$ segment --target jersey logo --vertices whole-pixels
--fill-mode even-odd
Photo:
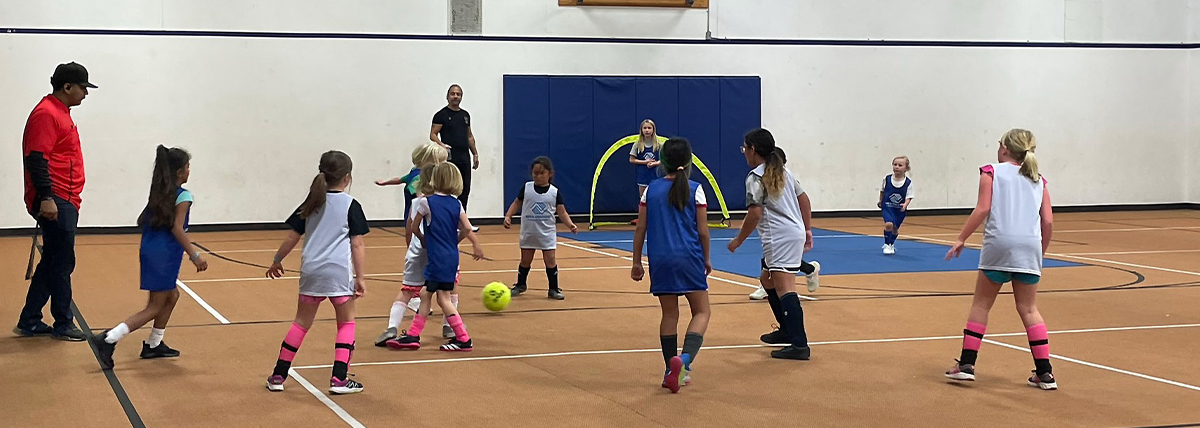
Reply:
[[[550,213],[550,209],[547,203],[541,202],[537,202],[532,206],[531,210],[533,214],[541,216]]]
[[[894,193],[889,196],[889,201],[894,204],[900,204],[903,200],[903,196],[898,193]]]

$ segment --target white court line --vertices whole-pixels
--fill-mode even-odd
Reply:
[[[1200,272],[1196,272],[1145,265],[1094,258],[1076,256],[1068,254],[1052,253],[1045,253],[1045,256],[1060,258],[1070,258],[1100,263],[1105,263],[1147,269],[1176,273],[1198,276],[1200,276]],[[922,240],[939,242],[953,244],[955,241],[951,241],[926,237],[922,235],[903,235],[901,236]],[[966,243],[966,247],[979,248],[979,244]]]
[[[1070,256],[1110,255],[1126,255],[1149,254],[1180,253],[1187,253],[1200,252],[1200,249],[1189,249],[1185,250],[1160,250],[1138,251],[1119,251],[1113,252],[1069,253],[1063,253],[1063,255]]]
[[[273,279],[264,277],[236,278],[206,279],[201,279],[189,280],[189,282],[196,283],[233,282],[268,281]],[[586,267],[560,268],[559,271],[585,271],[598,270],[621,269],[628,269],[630,266],[605,266],[603,267]],[[502,269],[500,270],[489,270],[461,271],[460,273],[465,275],[472,274],[518,273],[518,270],[512,269]],[[404,276],[402,271],[397,273],[384,273],[366,274],[365,277],[379,277]],[[299,279],[299,276],[285,276],[277,279]]]
[[[618,354],[660,352],[659,348],[652,349],[638,349],[582,351],[476,357],[397,361],[367,362],[353,364],[357,366],[403,365],[418,364],[520,359],[565,356]],[[962,340],[962,334],[952,336],[933,336],[902,338],[870,339],[810,342],[809,346],[848,344],[867,344],[943,340]],[[1047,334],[1064,334],[1164,329],[1200,327],[1199,324],[1179,324],[1140,326],[1115,327],[1050,331]],[[708,350],[738,349],[772,347],[778,347],[777,345],[755,344],[744,345],[706,346],[701,349]],[[333,365],[315,365],[307,366],[293,367],[293,370],[320,369],[330,369]],[[1010,333],[988,334],[987,337],[1007,337],[1026,336],[1025,332]]]
[[[248,253],[273,253],[279,250],[277,249],[253,249],[231,250],[216,250],[210,249],[207,253],[211,254],[215,252],[221,254]],[[406,249],[407,245],[380,245],[376,246],[366,246],[363,248],[372,249]],[[481,243],[480,246],[515,246],[520,244],[516,242],[509,243],[507,242],[501,243],[497,243]],[[471,248],[471,243],[457,245],[461,248]],[[301,253],[303,249],[297,249],[294,253]]]
[[[1068,230],[1055,230],[1054,234],[1063,233],[1083,233],[1106,232],[1125,232],[1148,231],[1171,230],[1181,230],[1200,229],[1200,226],[1180,226],[1178,227],[1153,227],[1133,228],[1111,229],[1090,229]],[[960,233],[935,233],[933,234],[921,234],[924,236],[958,236]],[[976,232],[973,234],[980,234],[983,232]]]
[[[197,294],[181,281],[177,279],[177,286],[181,288],[197,302],[220,322],[223,324],[230,324],[230,321],[218,312]]]
[[[1121,369],[1080,360],[1067,357],[1055,354],[1050,354],[1051,358],[1075,363],[1094,368],[1111,371],[1144,379],[1163,383],[1196,391],[1200,391],[1200,387],[1166,379]],[[987,339],[983,339],[983,342],[1007,348],[1027,352],[1031,351],[1027,348]]]
[[[293,369],[289,369],[289,375],[314,396],[329,408],[351,427],[358,428],[366,428],[364,425],[352,416],[339,405],[333,401]]]
[[[832,238],[836,239],[853,238],[877,238],[882,236],[880,235],[872,235],[848,233],[844,235],[814,235],[814,238],[823,238],[827,239]],[[632,243],[634,240],[600,240],[592,241],[576,239],[576,241],[581,242],[599,244],[622,243]],[[733,237],[729,237],[725,238],[710,238],[710,241],[730,241],[734,239]],[[753,236],[746,238],[746,241],[758,240],[761,238],[757,236]]]

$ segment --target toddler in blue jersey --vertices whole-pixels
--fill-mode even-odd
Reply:
[[[906,216],[908,207],[914,197],[912,182],[906,175],[910,169],[910,162],[907,156],[897,156],[892,161],[893,173],[884,178],[881,188],[879,201],[877,205],[881,209],[884,222],[884,241],[883,252],[886,256],[895,254],[895,243],[900,228]]]

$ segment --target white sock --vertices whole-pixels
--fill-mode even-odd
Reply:
[[[456,310],[458,308],[459,300],[459,295],[457,294],[451,294],[450,299]],[[448,320],[444,320],[444,326],[449,326]]]
[[[415,314],[418,311],[422,301],[419,296],[415,296],[409,300],[408,308]]]
[[[160,345],[162,341],[165,334],[165,329],[152,328],[148,339],[146,343],[149,347],[154,348]]]
[[[129,327],[124,323],[122,323],[117,326],[110,330],[109,330],[104,339],[105,343],[114,344],[116,343],[130,332]]]
[[[406,306],[401,302],[394,302],[390,310],[388,325],[389,328],[399,328],[403,321],[403,317],[405,313]]]

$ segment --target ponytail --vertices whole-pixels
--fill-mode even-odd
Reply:
[[[1019,173],[1027,178],[1028,178],[1036,183],[1040,178],[1038,163],[1033,151],[1027,151],[1020,168]]]
[[[149,226],[156,229],[171,228],[175,220],[175,202],[179,186],[178,179],[179,170],[185,167],[190,160],[190,154],[181,148],[168,148],[159,144],[156,149],[156,154],[151,183],[147,204],[137,222],[139,226]]]
[[[1007,149],[1013,158],[1021,163],[1019,173],[1032,181],[1036,182],[1040,180],[1039,168],[1036,156],[1034,155],[1037,145],[1036,139],[1030,131],[1022,129],[1012,129],[1003,136],[1000,141]]]
[[[764,187],[768,196],[774,196],[780,194],[783,190],[785,183],[785,176],[783,159],[777,150],[766,156],[766,164],[764,174],[762,179]]]
[[[683,210],[690,203],[694,203],[690,194],[689,176],[691,168],[682,166],[677,168],[673,182],[669,191],[669,202],[678,209]]]
[[[327,151],[320,157],[319,172],[315,177],[310,187],[310,191],[301,207],[300,216],[305,219],[325,205],[327,198],[326,194],[332,185],[341,182],[352,172],[352,159],[344,153],[339,151]]]
[[[694,203],[690,190],[690,182],[689,178],[691,170],[692,152],[690,144],[686,139],[677,137],[667,140],[663,145],[661,151],[662,168],[669,174],[674,174],[674,178],[668,193],[668,200],[671,205],[682,211],[689,204]]]
[[[310,215],[325,204],[326,200],[326,194],[328,190],[328,185],[325,172],[320,172],[315,177],[310,187],[310,191],[303,204],[301,210],[301,218],[307,219]]]

